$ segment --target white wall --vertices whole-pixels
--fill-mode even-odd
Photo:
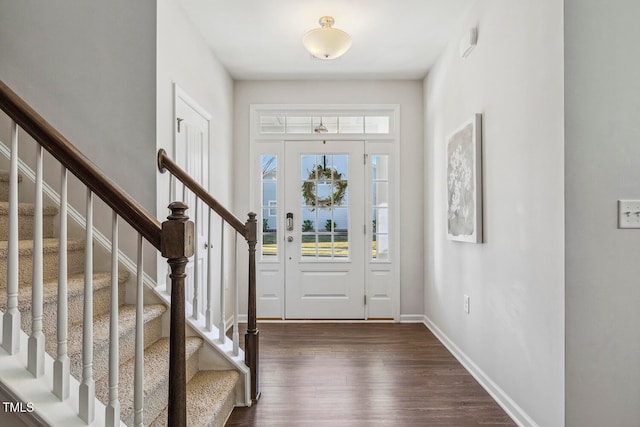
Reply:
[[[425,80],[426,194],[424,217],[426,222],[425,303],[427,321],[522,425],[562,426],[564,417],[564,270],[563,43],[563,3],[555,1],[517,2],[506,0],[483,0],[475,3],[461,28],[479,27],[478,45],[466,60],[458,56],[458,41],[464,30],[450,44]],[[446,238],[445,151],[446,137],[475,113],[483,113],[484,244],[451,242]],[[463,297],[470,295],[470,314],[463,311]]]
[[[1,1],[0,6],[0,78],[29,103],[106,173],[149,209],[155,209],[155,194],[148,189],[154,187],[155,111],[155,2],[148,0],[132,3],[125,0],[106,3],[75,0],[52,2],[26,0],[21,2]]]
[[[423,228],[421,211],[422,205],[423,183],[421,178],[423,173],[422,152],[423,131],[422,124],[423,112],[422,81],[391,81],[359,80],[355,81],[236,81],[235,86],[235,106],[234,111],[235,127],[234,188],[236,195],[235,212],[248,212],[249,208],[249,114],[250,104],[400,104],[400,133],[401,191],[400,200],[402,258],[400,267],[401,293],[400,315],[415,315],[423,312],[423,273],[422,264],[424,251],[421,237]],[[247,306],[242,302],[241,307]]]
[[[212,195],[228,208],[231,204],[233,112],[233,80],[194,28],[186,14],[176,0],[158,1],[157,76],[157,149],[164,148],[170,156],[174,158],[174,83],[178,84],[182,89],[212,116],[210,157],[211,161],[210,176],[211,180],[210,191]],[[158,191],[157,210],[158,216],[162,221],[169,213],[167,207],[170,202],[168,174],[158,175],[157,187]],[[158,263],[158,283],[165,283],[166,261],[160,257]],[[219,260],[220,245],[214,243],[214,260]],[[219,238],[220,225],[214,225],[214,234]]]
[[[640,14],[640,3],[635,0],[619,0],[603,2],[594,0],[565,0],[565,38],[566,190],[566,425],[571,427],[640,426],[640,311],[640,235],[639,230],[617,230],[616,200],[621,199],[640,199],[640,63],[638,56],[637,18]]]
[[[26,0],[18,2],[0,1],[0,78],[75,145],[107,175],[151,212],[155,212],[156,198],[155,191],[155,61],[155,2],[150,0],[132,2],[120,0],[107,3],[70,0],[51,2]],[[96,201],[94,223],[106,235],[111,236],[111,211]],[[81,213],[85,211],[85,189],[74,179],[70,179],[69,200]],[[120,247],[135,259],[135,239],[125,226],[121,226]],[[60,165],[56,162],[45,160],[45,180],[58,189]],[[24,145],[20,148],[20,156],[28,160],[31,156]],[[7,143],[6,136],[0,136]]]

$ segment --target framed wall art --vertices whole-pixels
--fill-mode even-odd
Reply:
[[[474,243],[482,243],[482,168],[481,156],[482,114],[475,114],[473,118],[462,125],[447,138],[446,145],[447,231],[447,237],[451,240]]]

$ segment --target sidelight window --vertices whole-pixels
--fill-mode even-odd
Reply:
[[[278,238],[277,221],[278,215],[277,194],[278,160],[276,155],[263,155],[261,158],[261,224],[262,248],[261,252],[263,259],[276,257],[278,253]]]

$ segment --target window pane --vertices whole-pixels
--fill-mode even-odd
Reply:
[[[332,155],[333,161],[333,166],[339,176],[336,176],[336,179],[340,179],[344,180],[348,179],[348,155]]]
[[[274,206],[276,199],[276,192],[277,186],[276,182],[262,182],[262,206]]]
[[[270,180],[275,181],[277,177],[277,156],[262,156],[261,164],[262,166],[262,181],[268,181]]]
[[[364,133],[364,118],[361,116],[340,116],[339,119],[339,133],[343,134]]]
[[[348,155],[322,154],[324,155],[301,155],[302,172],[301,181],[302,194],[301,201],[302,237],[301,248],[302,257],[307,260],[311,258],[344,258],[349,256],[348,239],[348,229],[349,223],[347,203],[347,192],[348,182],[346,178],[348,167]]]
[[[312,180],[316,179],[316,155],[301,155],[301,180]]]
[[[335,208],[333,214],[334,227],[336,232],[347,232],[349,223],[348,212],[348,208]]]
[[[389,155],[372,155],[372,180],[371,184],[372,194],[371,214],[372,228],[371,255],[374,260],[386,261],[389,260],[389,207],[390,201],[389,168]]]
[[[370,134],[389,134],[389,125],[390,121],[388,116],[366,116],[365,119],[365,133]]]
[[[278,236],[277,229],[278,208],[277,203],[277,156],[273,155],[262,155],[260,164],[262,169],[261,186],[261,222],[260,226],[262,231],[261,236],[262,237],[261,248],[262,258],[272,258],[276,256],[278,248],[277,240]]]
[[[389,180],[389,160],[388,155],[372,155],[372,180]]]
[[[294,133],[303,134],[307,134],[312,132],[311,122],[311,117],[304,117],[288,116],[286,123],[286,132],[289,134]]]
[[[348,258],[349,254],[349,250],[348,233],[346,230],[340,229],[334,234],[333,253],[335,258]]]
[[[386,234],[375,234],[372,244],[372,258],[380,260],[389,260],[389,236]]]
[[[315,131],[320,125],[322,120],[322,124],[326,129],[325,133],[332,134],[336,134],[338,131],[338,118],[335,116],[323,116],[321,117],[312,117],[312,126],[313,128],[315,133],[324,133],[322,132],[315,132]]]
[[[372,195],[373,206],[377,206],[388,207],[389,201],[388,186],[388,182],[373,182]]]
[[[267,134],[272,134],[285,133],[285,116],[272,116],[266,115],[260,117],[260,133]]]

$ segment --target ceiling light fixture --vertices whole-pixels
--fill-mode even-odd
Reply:
[[[352,43],[350,36],[346,32],[332,27],[334,23],[334,18],[330,16],[323,16],[318,20],[322,27],[311,30],[306,33],[303,38],[303,45],[314,57],[325,60],[338,58],[348,51]]]
[[[323,125],[322,121],[322,117],[320,117],[320,124],[314,128],[314,132],[317,133],[323,134],[328,132],[328,129]]]

